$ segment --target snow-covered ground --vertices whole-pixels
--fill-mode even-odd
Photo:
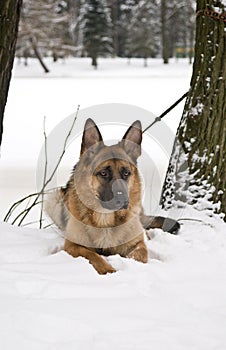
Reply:
[[[74,259],[62,251],[63,239],[55,229],[40,230],[31,228],[18,228],[0,222],[0,350],[70,350],[79,349],[168,350],[224,350],[226,346],[226,246],[225,223],[216,218],[185,207],[182,212],[171,212],[174,217],[194,218],[198,221],[184,221],[179,236],[174,236],[156,229],[150,232],[151,240],[147,242],[149,253],[149,264],[143,264],[116,256],[106,258],[119,271],[112,275],[100,276],[84,258]],[[132,60],[130,65],[123,59],[100,60],[99,71],[92,71],[89,60],[79,59],[57,64],[48,63],[52,73],[45,75],[35,61],[31,61],[29,66],[15,65],[5,117],[5,125],[0,164],[0,194],[1,198],[0,213],[1,219],[10,203],[35,190],[38,159],[43,140],[43,116],[47,116],[46,125],[48,133],[65,118],[76,110],[77,104],[81,104],[81,111],[94,105],[116,103],[133,105],[158,115],[185,92],[189,86],[191,68],[185,60],[173,61],[169,66],[163,65],[160,60],[150,60],[148,68],[144,68],[142,60]],[[176,130],[183,108],[183,103],[165,118],[166,127],[172,134]],[[154,161],[162,179],[167,165],[167,153],[154,150],[160,154]],[[61,181],[66,181],[71,164],[70,158],[63,165],[66,169]],[[112,126],[111,130],[115,138],[115,130]],[[107,117],[106,122],[115,122]]]
[[[226,345],[226,256],[225,251],[226,247],[225,224],[196,213],[196,217],[204,219],[205,224],[198,222],[188,222],[182,228],[179,236],[174,236],[156,229],[151,232],[152,239],[148,242],[149,262],[144,264],[116,256],[109,257],[108,261],[119,271],[113,275],[99,276],[84,258],[74,259],[61,250],[62,238],[53,231],[14,228],[6,224],[0,224],[0,348],[6,350],[58,350],[90,349],[157,350],[224,350]]]

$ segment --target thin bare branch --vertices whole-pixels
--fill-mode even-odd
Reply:
[[[19,222],[18,226],[21,226],[22,223],[25,218],[32,208],[36,205],[40,204],[41,202],[42,201],[37,202],[36,199],[29,207],[25,209],[17,215],[15,219],[13,220],[12,225],[14,225],[18,219],[22,216],[22,218]]]
[[[43,209],[44,196],[47,185],[51,182],[62,160],[65,153],[68,142],[71,135],[77,119],[80,105],[78,105],[74,119],[66,137],[63,145],[63,149],[60,155],[56,165],[53,170],[49,178],[46,180],[48,164],[47,153],[47,139],[45,127],[45,118],[44,121],[44,129],[43,134],[44,132],[45,146],[45,162],[43,182],[42,188],[39,192],[28,195],[13,204],[8,211],[4,219],[7,223],[12,216],[16,208],[26,200],[35,197],[31,204],[27,206],[24,210],[17,215],[12,222],[12,224],[16,224],[16,222],[20,219],[18,226],[21,226],[23,222],[27,216],[30,212],[36,205],[41,204],[41,209],[39,221],[39,227],[42,228],[43,217],[43,213],[44,207]],[[40,198],[41,196],[41,200],[39,200]]]
[[[26,223],[20,226],[22,227],[31,226],[29,225],[38,224],[40,222],[40,218],[39,220],[31,222]]]
[[[45,187],[47,172],[48,163],[47,146],[47,138],[45,124],[46,119],[44,116],[43,125],[44,142],[45,154],[45,164],[44,168],[43,183],[43,188],[42,186],[43,190]],[[42,191],[41,194],[42,199],[41,200],[40,218],[39,222],[39,226],[40,230],[42,228],[43,214],[44,196],[44,191]]]
[[[13,204],[9,209],[5,216],[3,220],[4,222],[8,222],[8,221],[12,214],[15,209],[26,200],[35,196],[37,196],[38,193],[36,192],[31,194],[30,194],[26,196],[14,203]]]

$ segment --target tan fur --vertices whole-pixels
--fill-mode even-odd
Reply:
[[[79,163],[75,172],[71,178],[69,187],[65,197],[65,202],[70,213],[68,222],[65,231],[65,235],[70,242],[74,242],[70,246],[70,253],[68,250],[68,242],[65,246],[65,250],[71,254],[72,245],[77,252],[77,246],[84,246],[94,251],[102,249],[103,254],[107,251],[107,255],[114,254],[120,254],[121,256],[130,257],[143,262],[147,262],[147,251],[144,252],[144,245],[143,236],[144,230],[140,220],[140,210],[141,206],[140,193],[140,182],[136,167],[133,165],[133,175],[130,180],[129,187],[129,192],[130,204],[127,210],[123,209],[115,212],[105,211],[100,206],[98,199],[93,200],[93,191],[95,194],[95,187],[99,184],[95,181],[88,182],[82,173],[82,168]],[[81,201],[77,192],[74,182],[76,178],[82,179],[79,192],[86,193]],[[138,252],[132,254],[132,251],[136,249],[142,242],[142,256],[139,256]],[[96,255],[92,254],[88,259],[95,267],[95,263]],[[109,160],[107,165],[116,166],[113,160]],[[107,149],[103,152],[106,156]],[[83,187],[83,181],[86,185]],[[77,254],[73,252],[73,256]],[[88,173],[87,177],[91,176]],[[83,203],[86,202],[87,206]]]
[[[83,136],[80,159],[73,171],[72,175],[65,188],[56,191],[49,197],[46,207],[47,213],[58,226],[64,231],[65,239],[64,250],[74,257],[82,256],[90,262],[99,274],[114,273],[115,269],[100,255],[118,254],[124,257],[131,258],[144,263],[148,262],[148,254],[144,239],[144,228],[158,227],[164,224],[164,218],[158,218],[148,217],[143,214],[141,203],[141,183],[136,165],[136,161],[141,152],[140,146],[142,137],[140,121],[133,123],[120,143],[112,146],[105,146],[102,141],[102,137],[95,123],[89,119],[86,123]],[[117,181],[121,181],[126,187],[127,205],[115,210],[106,209],[106,205],[99,199],[102,192],[106,196],[105,186],[102,177],[100,180],[99,171],[106,168],[110,168],[112,173],[112,188]],[[126,168],[130,174],[126,180],[122,177],[121,170]]]

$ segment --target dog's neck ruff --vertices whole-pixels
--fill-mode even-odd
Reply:
[[[93,226],[101,228],[110,228],[118,226],[126,222],[127,216],[128,218],[128,214],[127,210],[122,210],[118,211],[114,211],[107,213],[102,213],[94,211],[88,213],[91,218]]]

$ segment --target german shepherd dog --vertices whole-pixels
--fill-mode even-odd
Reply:
[[[175,234],[179,228],[179,224],[174,220],[162,217],[145,216],[141,204],[141,184],[136,164],[141,152],[142,130],[140,121],[135,121],[129,128],[120,142],[109,147],[104,144],[100,131],[92,119],[88,119],[85,124],[82,141],[80,159],[74,168],[71,176],[66,186],[51,193],[47,199],[46,212],[58,227],[64,232],[65,238],[64,250],[74,257],[84,257],[90,262],[99,274],[112,273],[116,270],[101,256],[108,256],[114,254],[118,254],[123,257],[132,258],[145,264],[148,260],[148,253],[144,238],[145,229],[154,228],[160,228]]]

